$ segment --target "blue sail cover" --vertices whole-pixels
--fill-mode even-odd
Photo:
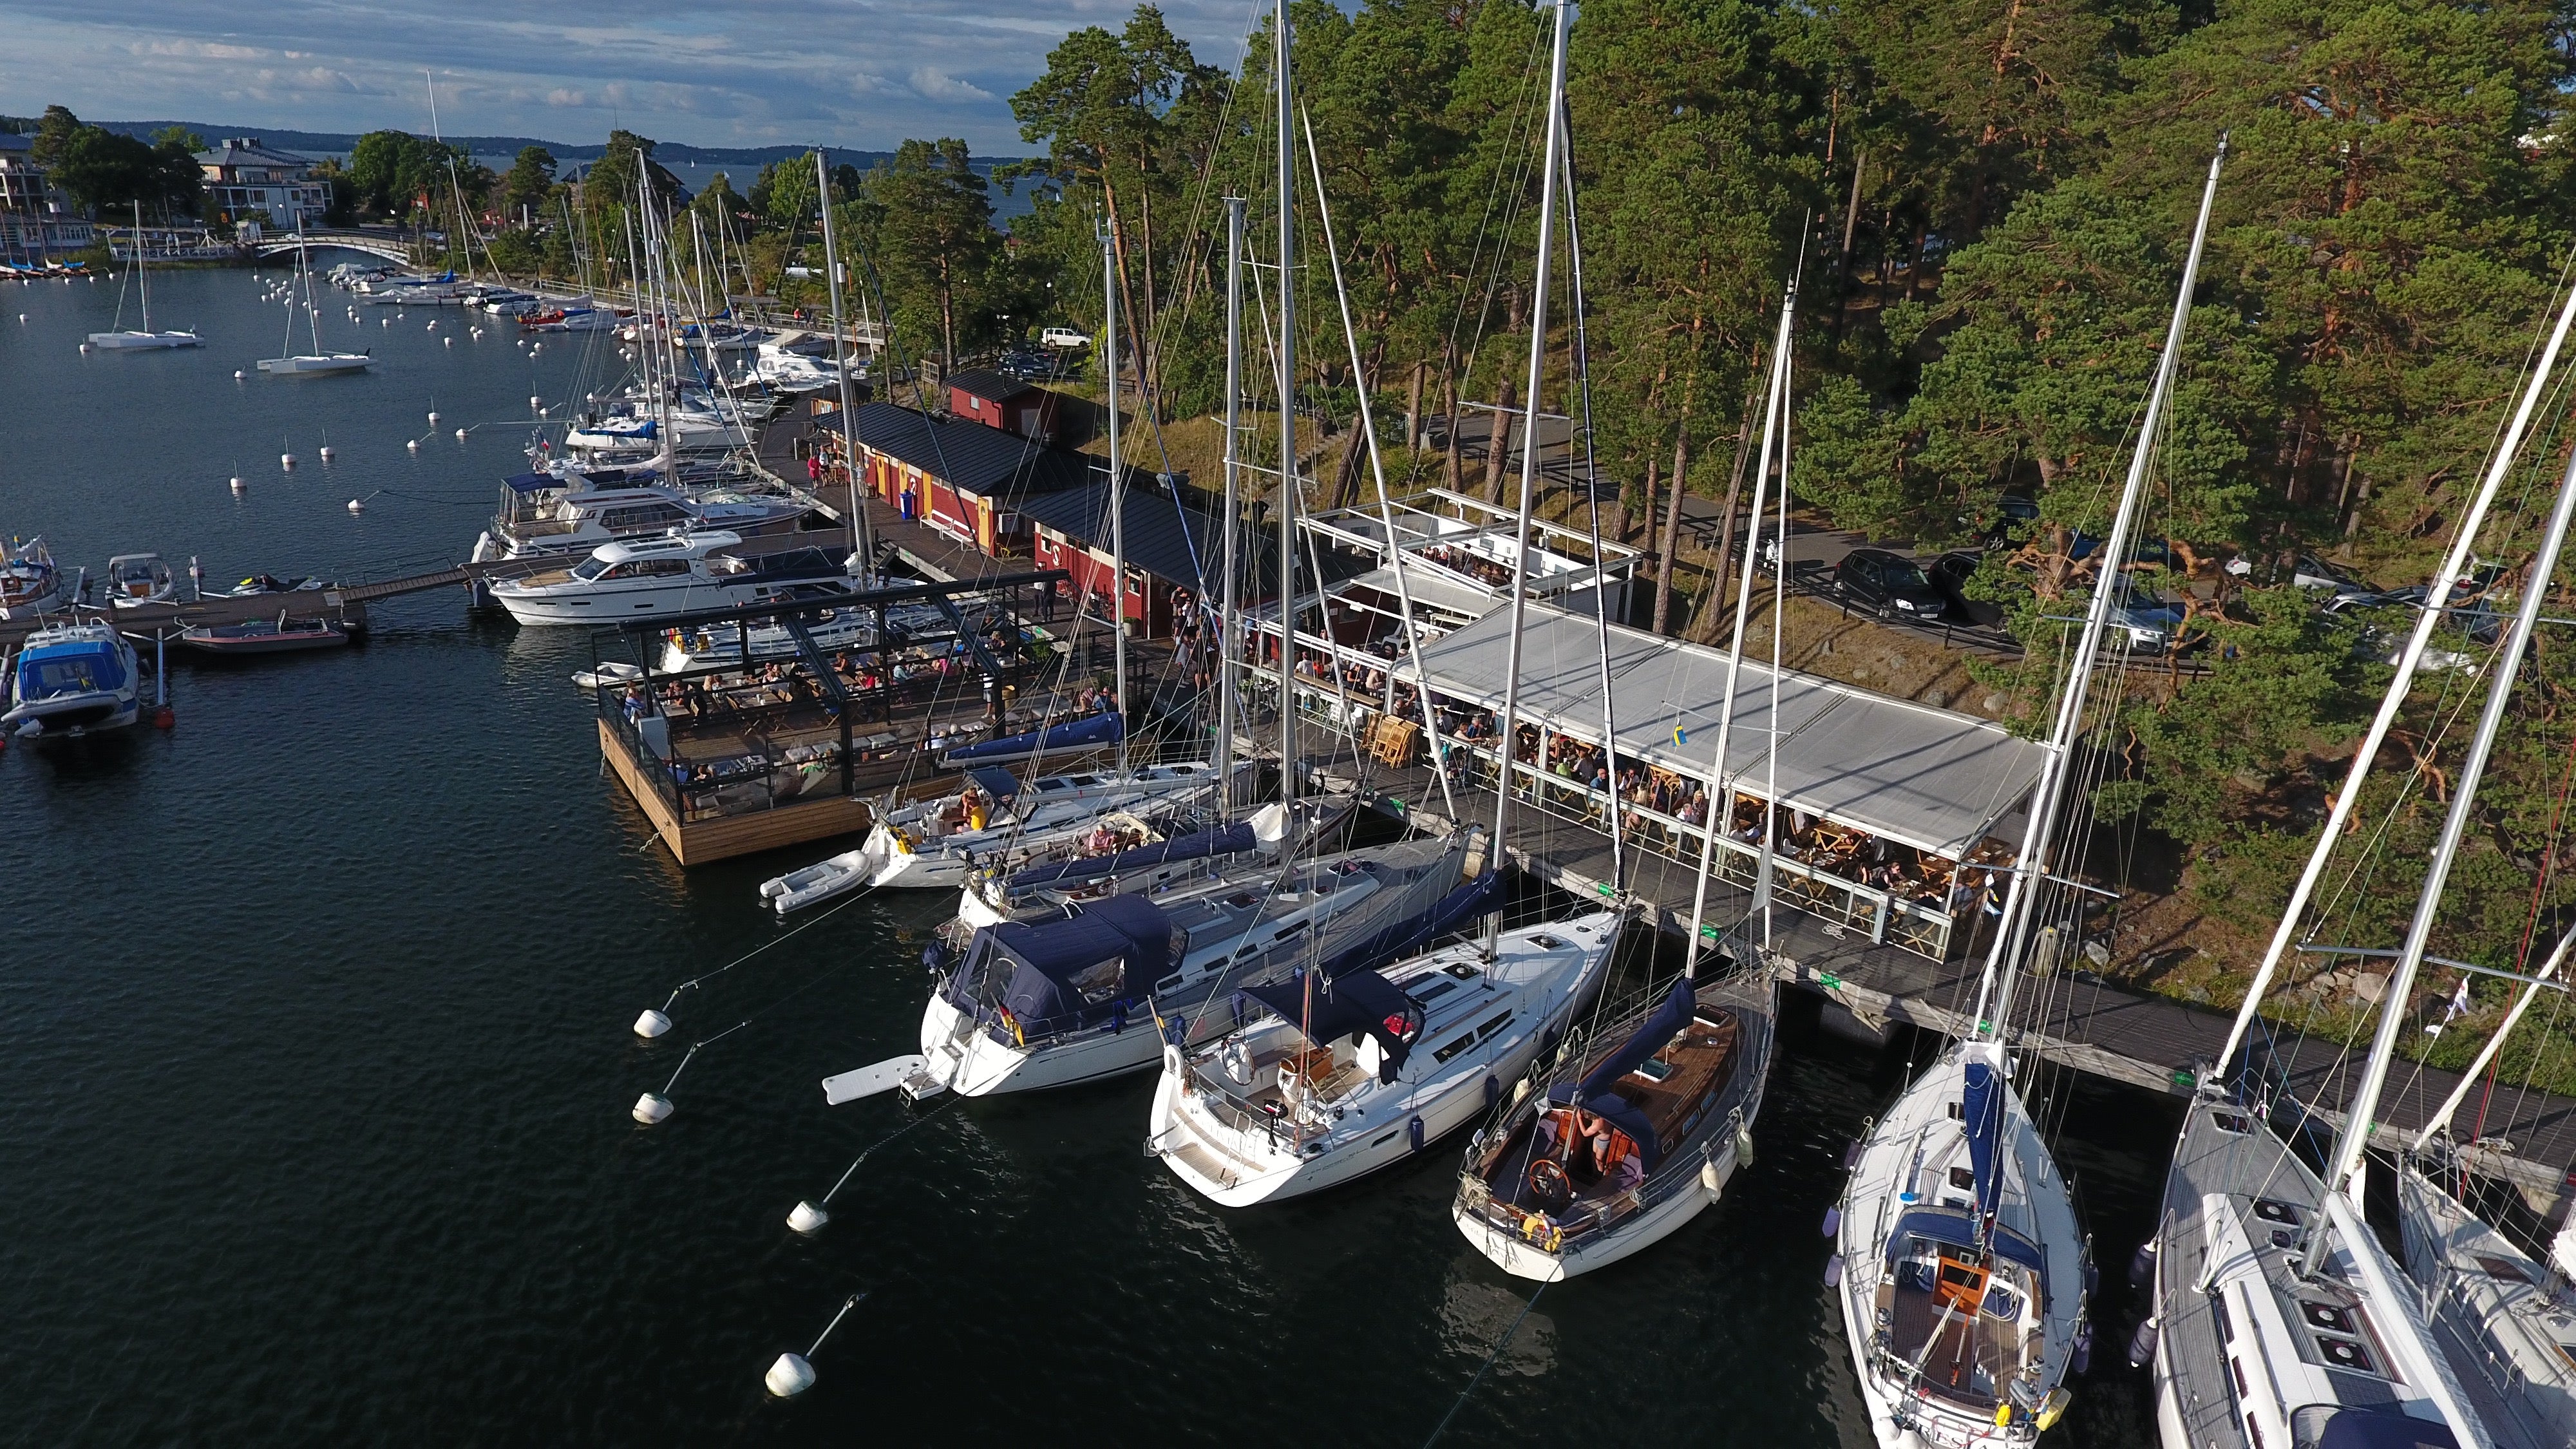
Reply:
[[[1382,1050],[1381,1082],[1393,1082],[1424,1025],[1423,1009],[1411,997],[1375,971],[1363,970],[1316,981],[1310,997],[1307,972],[1296,972],[1284,981],[1244,987],[1244,994],[1273,1011],[1319,1046],[1361,1032],[1376,1039]]]
[[[981,929],[960,974],[982,964],[988,952],[994,966],[1008,964],[1012,969],[1001,1001],[1026,1037],[1096,1025],[1120,1015],[1144,998],[1145,991],[1163,974],[1169,957],[1171,927],[1165,911],[1140,896],[1113,896],[1064,917],[1031,923],[1009,922]]]
[[[1966,1065],[1963,1098],[1963,1121],[1974,1175],[1977,1213],[1980,1221],[1991,1221],[1999,1204],[2001,1180],[1997,1159],[2003,1123],[2003,1088],[1989,1063],[1973,1061]]]
[[[1195,832],[1113,854],[1032,867],[1011,875],[1006,885],[1013,891],[1082,883],[1175,862],[1249,852],[1257,846],[1257,838],[1249,822]]]
[[[1038,731],[1002,737],[948,751],[944,758],[949,763],[1018,757],[1060,750],[1114,744],[1123,736],[1123,721],[1116,714],[1100,713]]]
[[[1322,963],[1322,973],[1328,979],[1414,951],[1464,927],[1467,923],[1499,909],[1502,883],[1498,872],[1489,871],[1452,889],[1426,913],[1390,922],[1343,948]]]
[[[1662,1161],[1662,1146],[1647,1116],[1613,1089],[1619,1080],[1649,1060],[1690,1023],[1696,1007],[1694,982],[1686,978],[1676,981],[1663,1000],[1641,1026],[1575,1084],[1555,1083],[1547,1088],[1540,1109],[1579,1107],[1609,1121],[1638,1145],[1644,1170],[1652,1172]]]
[[[1908,1254],[1907,1238],[1918,1238],[1971,1251],[1989,1247],[1997,1257],[2022,1265],[2038,1276],[2045,1292],[2045,1256],[2035,1243],[2009,1228],[1995,1227],[1984,1246],[1978,1242],[1977,1223],[1961,1212],[1949,1209],[1917,1208],[1902,1214],[1886,1240],[1889,1263]]]

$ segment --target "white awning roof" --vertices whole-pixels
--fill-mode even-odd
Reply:
[[[1783,670],[1777,687],[1778,798],[1782,803],[1953,859],[1973,848],[2034,787],[2043,748],[1983,719],[1880,695],[1820,677]],[[1622,757],[1636,757],[1692,778],[1706,778],[1729,666],[1725,652],[1613,624],[1609,631],[1610,702]],[[1597,744],[1603,737],[1601,629],[1593,617],[1531,603],[1520,635],[1522,718]],[[1423,647],[1424,672],[1439,695],[1488,709],[1500,707],[1513,644],[1508,606]],[[1727,764],[1738,791],[1759,798],[1767,793],[1774,720],[1772,676],[1768,665],[1747,659],[1737,682]],[[1410,661],[1400,661],[1396,676],[1416,680]]]

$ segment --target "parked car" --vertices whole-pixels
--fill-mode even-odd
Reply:
[[[1051,348],[1077,349],[1090,347],[1092,339],[1087,335],[1066,327],[1050,327],[1043,330],[1040,335],[1041,345]]]
[[[997,363],[998,370],[1017,379],[1032,381],[1050,378],[1057,374],[1058,364],[1053,359],[1031,352],[1017,351],[1004,354]]]
[[[2112,627],[2126,630],[2132,649],[2169,654],[2183,645],[2181,630],[2187,612],[2180,602],[2165,597],[2149,586],[2125,575],[2112,583],[2113,594],[2108,620]]]
[[[1947,613],[1951,618],[1981,627],[2000,627],[2006,615],[2005,607],[1992,601],[1972,597],[1966,590],[1966,581],[1977,572],[1983,561],[1981,554],[1968,551],[1954,551],[1940,556],[1928,571],[1932,584],[1942,595]]]
[[[1887,617],[1934,623],[1943,617],[1946,605],[1943,595],[1916,561],[1883,549],[1861,548],[1849,552],[1834,571],[1834,586],[1847,598]]]
[[[1997,512],[1984,531],[1983,542],[1989,548],[2001,547],[2027,538],[2040,519],[2040,511],[2035,499],[2023,495],[2007,494],[2000,498]]]

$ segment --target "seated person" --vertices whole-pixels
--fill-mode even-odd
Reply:
[[[1540,1154],[1557,1156],[1578,1192],[1598,1186],[1605,1194],[1632,1190],[1642,1182],[1644,1170],[1635,1140],[1602,1117],[1580,1107],[1555,1109],[1543,1115],[1538,1126]]]

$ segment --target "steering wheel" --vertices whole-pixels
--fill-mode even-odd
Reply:
[[[1539,1158],[1532,1163],[1527,1175],[1528,1187],[1533,1198],[1545,1204],[1560,1205],[1571,1201],[1575,1193],[1564,1164],[1552,1158]]]

